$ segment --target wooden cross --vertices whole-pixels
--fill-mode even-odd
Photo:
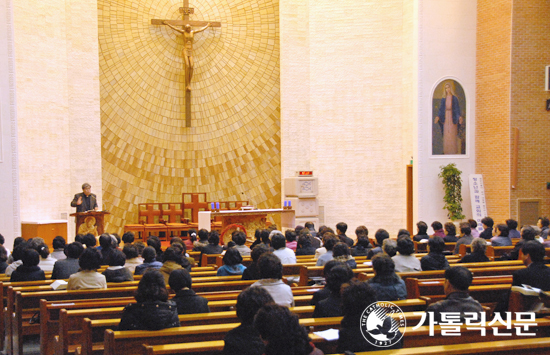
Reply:
[[[183,51],[185,70],[185,126],[190,128],[191,118],[191,80],[194,67],[192,52],[193,48],[194,33],[202,31],[209,27],[221,27],[221,22],[196,21],[192,21],[189,19],[189,15],[194,13],[194,9],[189,7],[189,0],[183,0],[183,6],[179,10],[182,15],[182,20],[174,20],[152,19],[151,22],[152,25],[166,25],[179,32],[184,35],[184,47]],[[203,27],[200,29],[194,31],[190,29],[193,27]],[[177,26],[182,26],[182,30],[175,28]]]

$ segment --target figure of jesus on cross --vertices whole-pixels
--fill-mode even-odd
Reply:
[[[193,45],[194,41],[194,35],[205,30],[210,27],[221,27],[221,22],[205,21],[192,21],[189,19],[189,15],[194,13],[194,9],[189,6],[189,0],[183,0],[183,7],[178,10],[183,14],[183,20],[176,20],[154,19],[150,20],[152,25],[165,25],[183,35],[184,44],[183,48],[183,52],[185,67],[185,127],[191,127],[191,80],[193,75],[194,67]],[[192,27],[201,27],[193,31]],[[179,25],[184,28],[180,30]]]
[[[194,13],[194,9],[189,7],[189,0],[184,0],[184,6],[179,10],[183,15],[183,20],[163,20],[155,19],[151,20],[151,24],[156,25],[165,25],[183,35],[184,44],[183,47],[183,53],[186,69],[185,77],[186,81],[186,91],[190,91],[192,87],[190,87],[194,69],[194,62],[193,51],[194,35],[205,30],[210,27],[221,27],[221,22],[190,21],[189,14]],[[204,26],[193,31],[192,27],[197,27],[199,26]],[[183,29],[178,28],[177,26],[183,26]]]
[[[201,28],[193,31],[191,25],[187,24],[185,25],[183,30],[176,27],[165,21],[163,23],[174,30],[184,35],[183,54],[187,70],[186,71],[186,90],[190,91],[191,90],[190,86],[194,68],[193,49],[194,35],[207,29],[211,25],[208,22],[207,25]]]

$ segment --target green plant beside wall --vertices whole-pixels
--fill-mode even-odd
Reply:
[[[461,204],[462,200],[461,190],[462,186],[462,180],[460,176],[462,172],[458,169],[454,163],[451,163],[440,167],[441,171],[438,176],[438,177],[442,178],[445,192],[444,200],[445,204],[443,208],[448,211],[448,216],[451,221],[461,220],[466,217],[461,213],[463,212]]]

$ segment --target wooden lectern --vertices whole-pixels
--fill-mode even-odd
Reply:
[[[109,212],[105,211],[91,211],[87,212],[76,212],[69,215],[75,217],[76,229],[76,234],[80,234],[80,226],[84,224],[84,229],[86,229],[86,232],[89,232],[95,235],[100,235],[104,233],[104,216],[110,214]],[[95,233],[91,231],[98,231]]]

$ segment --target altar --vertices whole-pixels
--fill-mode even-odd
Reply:
[[[222,231],[220,234],[220,240],[225,244],[231,240],[231,232],[241,226],[245,229],[248,240],[254,240],[255,229],[266,229],[267,215],[272,214],[281,214],[281,224],[280,228],[295,228],[295,211],[292,209],[258,209],[256,210],[226,210],[217,212],[207,211],[200,211],[198,221],[200,229],[206,229],[210,231],[211,227],[211,220],[217,217],[221,217],[222,223]],[[235,226],[235,228],[230,227]]]

